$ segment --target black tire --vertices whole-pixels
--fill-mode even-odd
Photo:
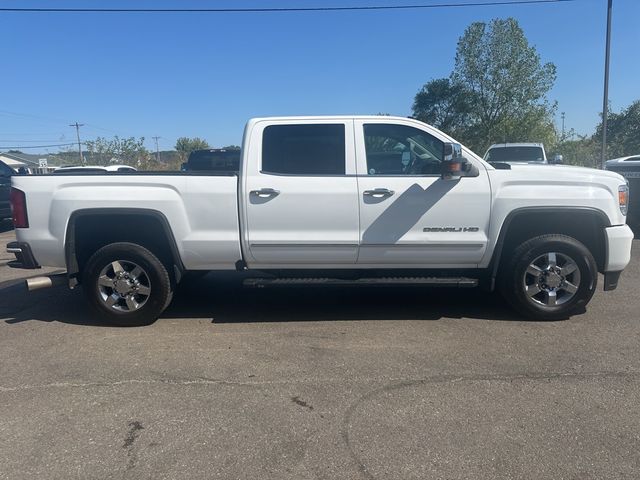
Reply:
[[[148,325],[154,322],[171,301],[172,295],[171,281],[165,267],[154,254],[140,245],[122,242],[108,245],[95,252],[88,261],[83,271],[83,290],[89,303],[103,319],[118,326],[131,327]],[[142,282],[142,287],[147,286],[148,295],[135,295],[131,298],[136,300],[132,305],[140,305],[137,309],[129,308],[129,302],[119,294],[113,282],[114,288],[104,286],[99,283],[100,276],[105,272],[114,272],[114,262],[122,265],[124,274],[133,273],[131,265],[138,266],[142,271],[138,285]],[[106,303],[116,297],[118,302],[111,306]]]
[[[595,292],[598,273],[596,263],[590,251],[579,241],[571,237],[558,234],[549,234],[533,238],[518,246],[504,262],[498,279],[500,291],[507,302],[527,318],[538,320],[556,320],[568,318],[571,314],[583,311]],[[557,260],[558,269],[548,273],[546,268],[540,269],[541,274],[538,276],[528,272],[534,271],[537,273],[535,262],[542,258],[541,263],[552,264],[548,261],[552,252]],[[566,259],[572,260],[577,269],[569,274],[562,274],[573,268],[560,268],[571,264]],[[557,281],[562,283],[556,287]]]

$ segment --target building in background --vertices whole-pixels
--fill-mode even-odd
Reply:
[[[41,174],[50,173],[56,168],[48,165],[48,160],[47,155],[36,155],[17,153],[0,152],[0,160],[18,173],[26,173]]]

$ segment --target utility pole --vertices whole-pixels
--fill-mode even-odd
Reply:
[[[565,136],[565,112],[563,112],[561,113],[562,125],[562,137],[561,137],[564,142]]]
[[[84,160],[82,154],[81,144],[80,140],[79,129],[82,126],[84,126],[84,124],[80,124],[77,122],[73,123],[75,124],[71,124],[68,126],[75,127],[76,129],[78,146],[79,158],[81,165],[84,165]]]
[[[160,162],[160,155],[159,153],[158,140],[162,137],[158,136],[153,136],[155,137],[151,137],[155,140],[156,150],[156,160],[159,164]]]
[[[606,160],[607,136],[608,98],[609,76],[610,52],[611,30],[612,2],[614,0],[608,0],[607,15],[606,45],[605,60],[604,92],[603,104],[602,125],[603,132],[602,133],[601,169],[604,169]]]

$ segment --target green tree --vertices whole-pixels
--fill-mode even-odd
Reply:
[[[554,151],[563,156],[563,163],[570,165],[575,165],[591,167],[598,167],[600,161],[599,144],[590,136],[578,136],[578,139],[567,139],[558,143]]]
[[[111,163],[125,164],[140,168],[144,168],[149,162],[149,152],[144,146],[144,137],[137,138],[133,137],[123,138],[116,136],[111,139],[101,137],[85,142],[87,152],[85,158],[87,163],[99,165],[107,165]]]
[[[535,47],[529,45],[523,31],[515,19],[493,19],[490,23],[476,22],[469,25],[458,42],[454,70],[449,79],[435,79],[426,84],[414,99],[414,116],[432,122],[436,126],[455,135],[480,154],[492,143],[508,141],[540,141],[555,144],[556,133],[553,118],[556,104],[550,104],[546,97],[556,79],[556,67],[551,63],[542,64]]]
[[[179,137],[176,142],[175,149],[179,154],[182,162],[186,161],[189,154],[193,151],[197,150],[201,150],[210,148],[208,143],[204,140],[197,137],[192,138],[186,137]]]
[[[630,106],[618,113],[610,113],[607,120],[607,157],[610,159],[624,156],[633,155],[640,153],[640,100],[636,100]],[[602,136],[602,121],[596,129],[593,139],[597,142],[601,142]]]
[[[467,116],[470,112],[470,107],[466,90],[461,83],[454,83],[448,78],[430,80],[415,96],[413,107],[413,116],[417,119],[435,126],[453,136],[463,135],[464,128],[466,124]]]

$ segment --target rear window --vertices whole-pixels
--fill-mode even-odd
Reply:
[[[341,124],[317,124],[315,125],[274,125],[266,127],[263,134],[262,171],[268,173],[299,175],[345,175],[345,126]]]
[[[527,146],[523,146],[521,147],[501,147],[490,149],[487,153],[485,160],[489,162],[544,162],[544,155],[541,147]]]
[[[240,158],[241,154],[241,150],[218,150],[213,149],[209,150],[200,150],[192,152],[189,156],[187,164],[187,170],[192,171],[214,171],[235,172],[239,171]]]

